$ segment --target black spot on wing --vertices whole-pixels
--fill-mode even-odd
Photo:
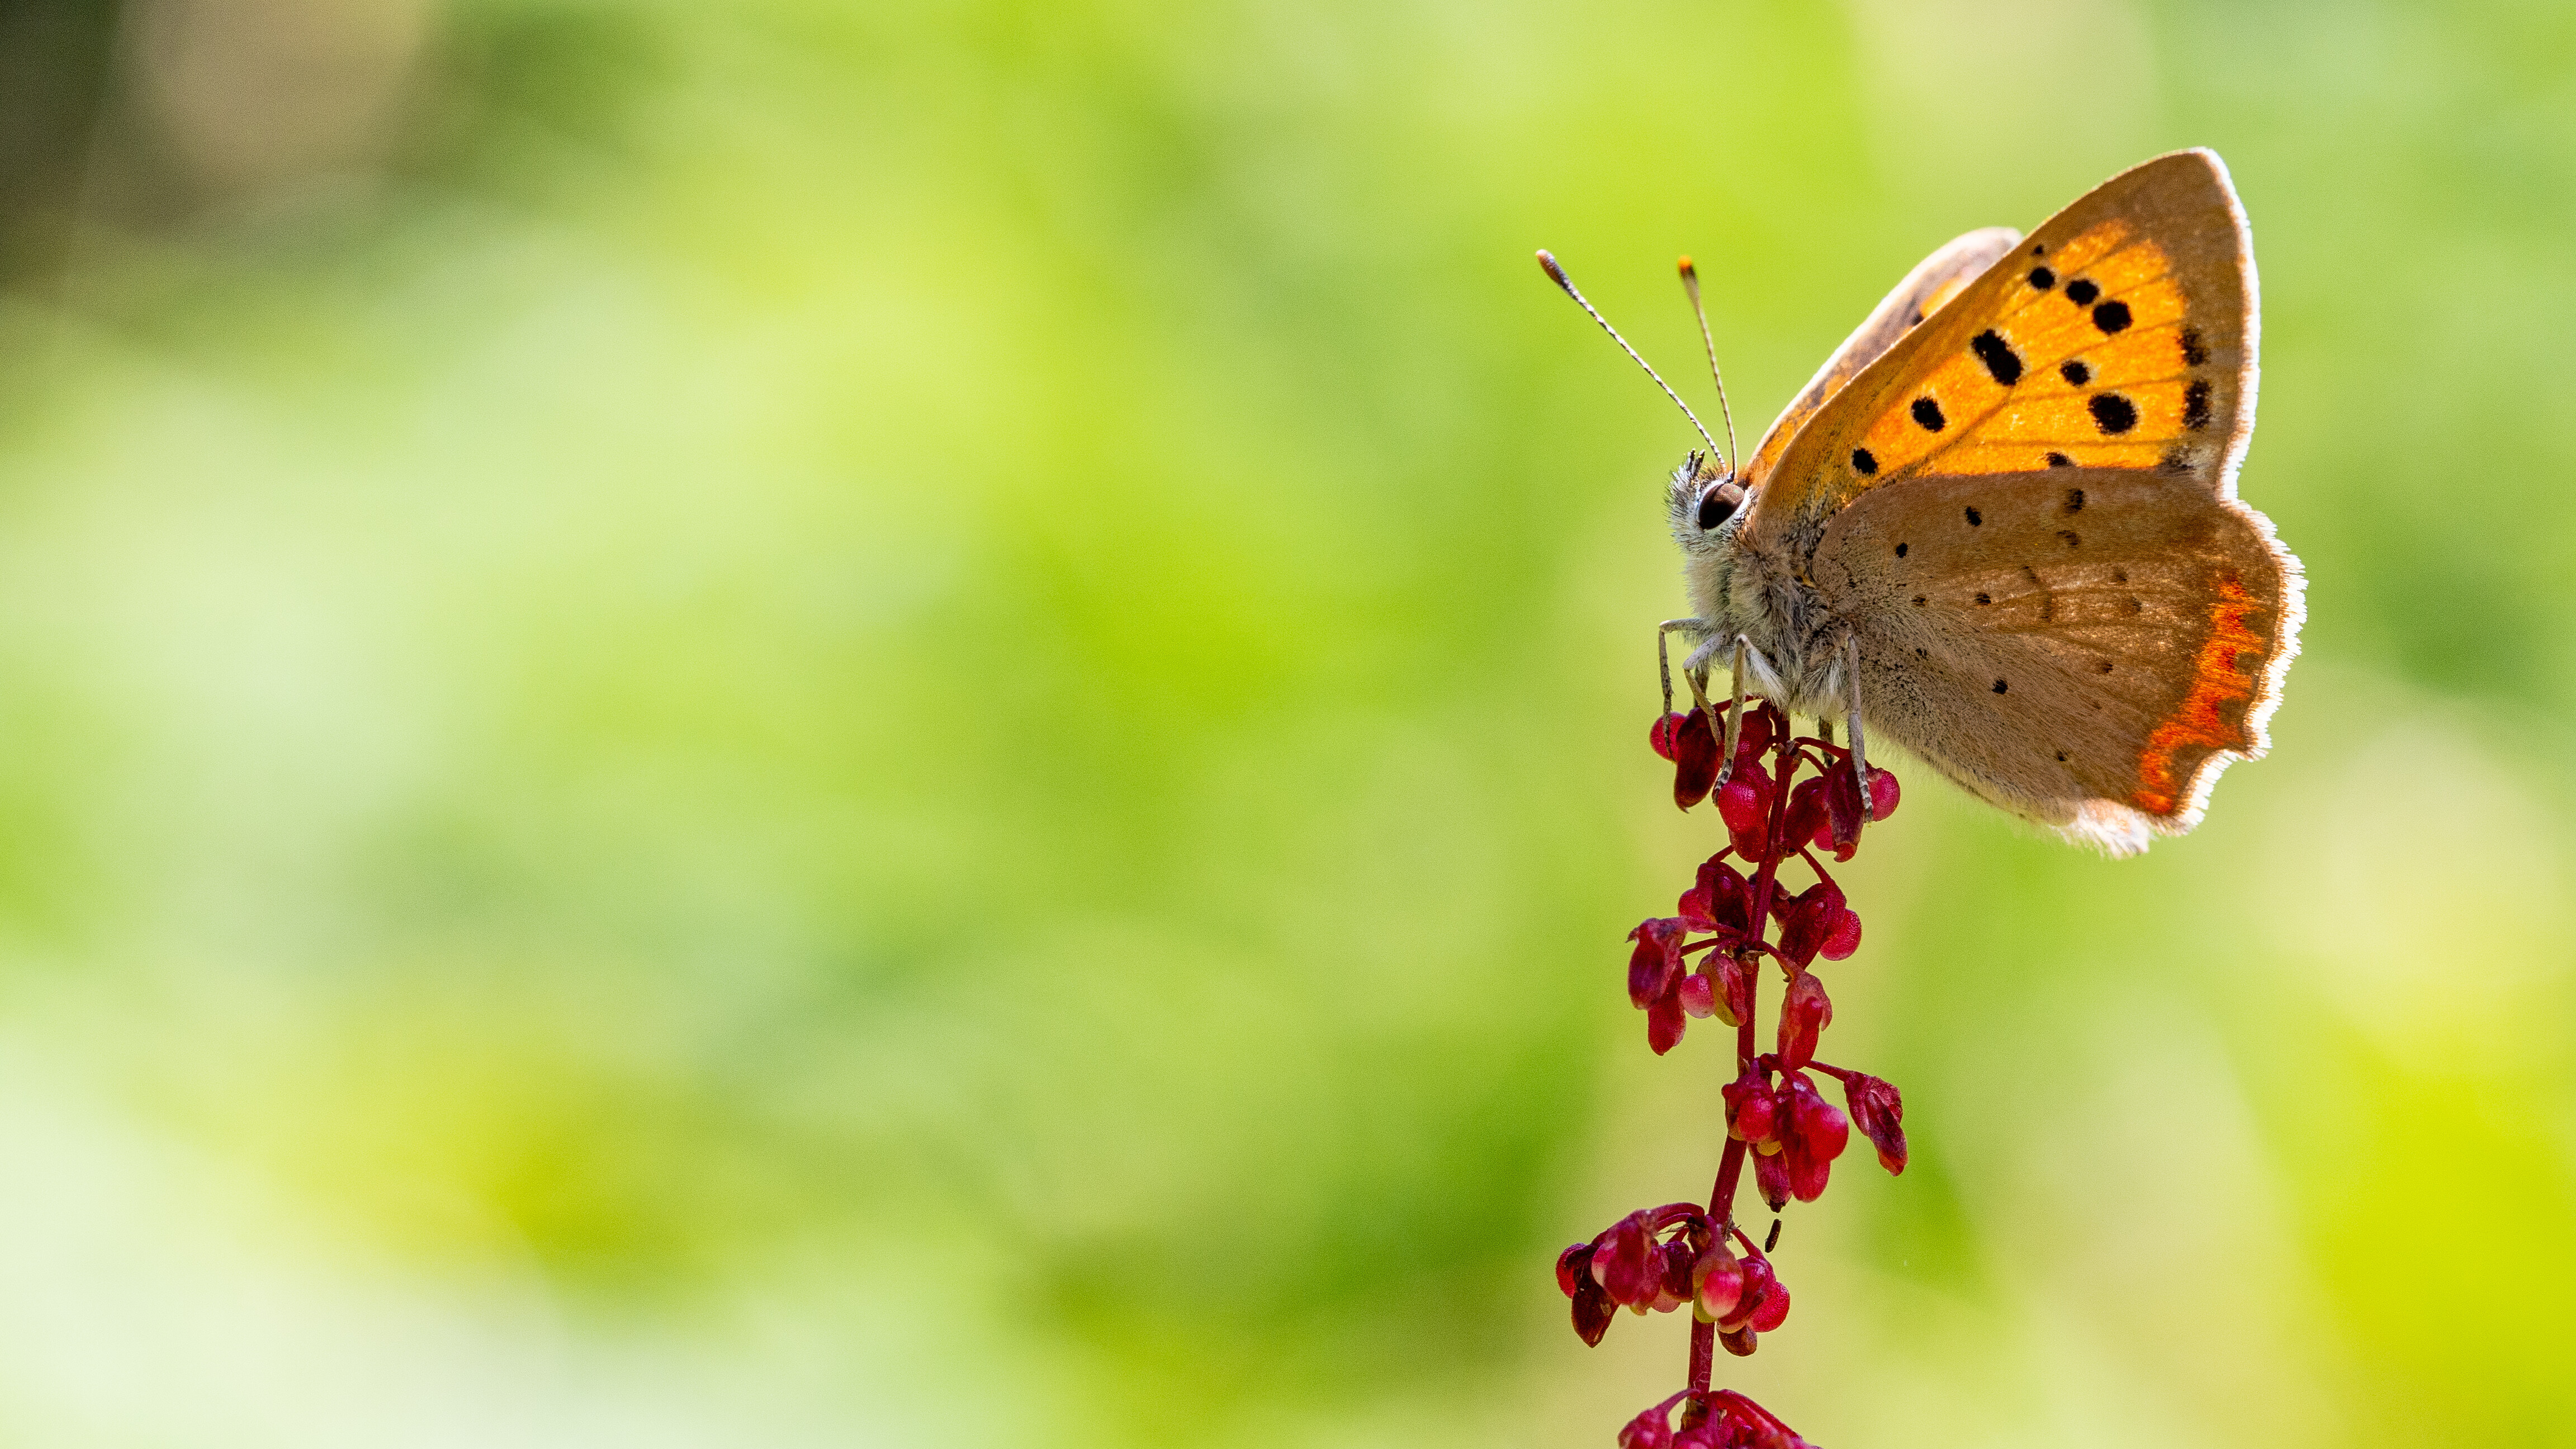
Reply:
[[[1993,692],[2000,694],[2006,693],[2008,688],[2008,684],[2006,680],[1998,678],[1993,685]]]
[[[2080,360],[2069,360],[2060,366],[2060,375],[2070,386],[2081,387],[2087,384],[2092,376],[2087,364]]]
[[[1937,401],[1933,397],[1925,396],[1915,400],[1911,406],[1911,416],[1918,425],[1928,431],[1937,433],[1946,427],[1946,419]]]
[[[2100,430],[2107,435],[2124,434],[2134,428],[2138,420],[2137,408],[2128,398],[2116,393],[2095,394],[2089,401],[2088,408]]]
[[[2132,322],[2131,310],[2125,302],[2109,301],[2096,306],[2092,312],[2092,319],[2097,328],[2105,334],[2114,334],[2126,329]]]
[[[1873,453],[1866,448],[1854,449],[1851,458],[1852,465],[1857,472],[1865,476],[1875,475],[1879,467]]]
[[[2061,452],[2052,451],[2046,454],[2046,462],[2050,468],[2069,468],[2074,466],[2073,460],[2067,455]],[[2071,495],[2070,511],[2081,506],[2081,490],[2077,490]]]
[[[2203,365],[2208,361],[2208,353],[2202,342],[2201,334],[2194,328],[2184,328],[2180,334],[2180,348],[2185,365],[2196,367]]]
[[[2080,546],[2081,540],[2079,534],[2071,530],[2061,530],[2057,532],[2056,537],[2067,546],[2071,548]]]
[[[2065,502],[2064,511],[2070,515],[2081,511],[2085,504],[2086,496],[2082,488],[2068,489]],[[2059,461],[2064,455],[2051,454],[2052,466],[2069,466]]]
[[[1973,507],[1967,507],[1964,511],[1965,520],[1970,527],[1982,526],[1982,518],[1979,510]]]
[[[2015,384],[2023,373],[2023,362],[2006,341],[1994,329],[1988,329],[1971,340],[1970,348],[1998,384],[2008,386]]]
[[[2188,449],[2178,446],[2167,449],[2159,460],[2158,471],[2168,475],[2187,475],[2191,470],[2191,456]]]
[[[2028,275],[2029,284],[2034,290],[2047,291],[2054,287],[2056,283],[2055,273],[2045,265],[2032,268]]]
[[[1974,603],[1980,606],[1986,606],[1991,605],[1992,601],[1990,594],[1983,592],[1979,592],[1974,595]]]
[[[2077,279],[2068,283],[2064,294],[2069,301],[2080,307],[2091,305],[2099,295],[2099,287],[2088,279]]]
[[[1902,558],[1907,556],[1909,549],[1908,544],[1900,542],[1895,547],[1894,552],[1897,557]]]
[[[2183,421],[2187,429],[2197,431],[2205,428],[2210,419],[2211,383],[2204,379],[2191,382],[2185,391]]]

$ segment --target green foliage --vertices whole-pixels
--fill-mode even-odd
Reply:
[[[1820,1443],[2570,1444],[2560,1304],[2576,1291],[2576,981],[2567,952],[2576,446],[2555,401],[2576,389],[2576,21],[2555,5],[1772,6],[615,5],[479,0],[437,13],[372,172],[98,216],[66,265],[0,301],[0,1113],[6,1262],[56,1265],[0,1299],[0,1423],[28,1442],[379,1442],[411,1403],[431,1438],[582,1437],[648,1414],[706,1440],[988,1444],[1598,1443],[1675,1377],[1683,1334],[1662,1320],[1581,1349],[1548,1274],[1555,1249],[1633,1205],[1706,1192],[1721,1066],[1701,1040],[1647,1061],[1620,941],[1717,841],[1714,815],[1674,816],[1648,748],[1654,623],[1680,607],[1658,489],[1688,430],[1535,269],[1544,244],[1677,384],[1699,348],[1671,262],[1695,254],[1748,434],[1922,252],[1976,224],[2030,224],[2122,166],[2183,144],[2219,148],[2252,213],[2265,293],[2263,416],[2243,485],[2309,565],[2311,618],[2270,759],[2230,773],[2200,834],[2116,865],[2022,836],[1923,775],[1849,882],[1869,937],[1833,980],[1842,1050],[1906,1087],[1916,1168],[1791,1215],[1781,1255],[1799,1307],[1738,1380]],[[1676,1121],[1708,1124],[1705,1162],[1647,1150]]]

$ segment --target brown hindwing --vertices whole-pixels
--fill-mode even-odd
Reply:
[[[1920,476],[1897,488],[1867,492],[1834,518],[1816,552],[1813,577],[1836,617],[1851,624],[1861,645],[1863,714],[1872,729],[1903,744],[1992,802],[2121,852],[2145,846],[2150,832],[2178,833],[2196,822],[2213,780],[2230,760],[2257,757],[2302,616],[2299,571],[2261,514],[2189,478],[2149,470],[2063,468],[1992,475]]]

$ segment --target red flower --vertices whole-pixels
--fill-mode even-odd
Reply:
[[[1756,1146],[1776,1140],[1779,1120],[1778,1104],[1765,1075],[1749,1064],[1742,1075],[1722,1089],[1730,1136]]]
[[[1678,807],[1686,811],[1708,795],[1718,773],[1719,746],[1705,712],[1695,709],[1685,714],[1670,714],[1660,718],[1649,738],[1658,754],[1675,763],[1674,799]]]
[[[1774,914],[1783,922],[1779,946],[1781,953],[1802,969],[1820,955],[1829,960],[1847,959],[1859,946],[1861,928],[1858,915],[1849,909],[1840,888],[1830,879],[1820,879],[1803,894],[1774,900]]]
[[[1677,902],[1678,919],[1692,932],[1739,936],[1749,935],[1753,929],[1752,891],[1747,878],[1726,863],[1722,852],[1700,864],[1693,885]]]
[[[1771,1262],[1734,1223],[1735,1202],[1748,1165],[1756,1192],[1775,1211],[1820,1198],[1855,1126],[1875,1144],[1882,1165],[1901,1172],[1906,1152],[1899,1095],[1885,1081],[1814,1060],[1834,1007],[1812,963],[1848,959],[1861,943],[1861,920],[1819,859],[1852,859],[1867,821],[1888,819],[1900,799],[1896,780],[1883,769],[1855,778],[1849,751],[1820,737],[1793,737],[1785,717],[1765,703],[1745,707],[1724,786],[1715,785],[1722,747],[1706,710],[1663,715],[1649,733],[1657,753],[1674,764],[1674,799],[1685,810],[1714,794],[1728,844],[1701,862],[1670,917],[1647,919],[1633,929],[1626,987],[1632,1004],[1648,1013],[1648,1044],[1660,1056],[1681,1042],[1690,1018],[1715,1018],[1733,1031],[1737,1071],[1722,1091],[1726,1140],[1716,1187],[1706,1208],[1683,1202],[1632,1213],[1558,1255],[1557,1278],[1579,1337],[1597,1345],[1622,1306],[1640,1314],[1692,1307],[1693,1379],[1684,1390],[1630,1421],[1619,1436],[1623,1449],[1809,1449],[1784,1423],[1739,1393],[1711,1388],[1706,1366],[1716,1344],[1743,1355],[1786,1320],[1791,1301]],[[1772,1053],[1760,1052],[1756,1012],[1765,959],[1778,964],[1784,984]],[[1841,1080],[1848,1112],[1824,1100],[1810,1073]],[[1779,874],[1785,865],[1813,874],[1802,890]]]
[[[1800,971],[1791,978],[1781,1010],[1777,1047],[1784,1068],[1802,1067],[1813,1058],[1821,1033],[1832,1021],[1832,1006],[1821,983],[1812,972]]]
[[[1841,1154],[1848,1142],[1849,1124],[1843,1112],[1824,1100],[1804,1072],[1788,1072],[1785,1091],[1789,1101],[1788,1125],[1781,1135],[1781,1156],[1791,1192],[1800,1201],[1814,1202],[1827,1185],[1832,1161]]]
[[[1559,1287],[1572,1302],[1572,1320],[1575,1330],[1587,1345],[1598,1345],[1614,1318],[1617,1306],[1592,1272],[1591,1263],[1597,1249],[1592,1242],[1572,1245],[1559,1256],[1557,1271]]]
[[[1880,1163],[1892,1174],[1901,1174],[1907,1161],[1907,1143],[1902,1127],[1903,1105],[1897,1089],[1885,1080],[1859,1073],[1849,1073],[1842,1079],[1852,1122],[1875,1146]]]
[[[1695,1316],[1714,1324],[1732,1315],[1741,1299],[1744,1281],[1741,1262],[1730,1249],[1720,1242],[1698,1258],[1693,1269],[1693,1301]]]
[[[1666,1053],[1682,1039],[1686,1025],[1685,1007],[1678,990],[1685,972],[1682,951],[1686,923],[1673,917],[1646,920],[1629,934],[1636,943],[1629,966],[1628,989],[1633,1004],[1647,1011],[1649,1046],[1658,1056]]]
[[[1622,1449],[1814,1449],[1776,1417],[1744,1395],[1730,1390],[1685,1391],[1639,1414],[1621,1429],[1617,1440]],[[1673,1411],[1677,1404],[1681,1410],[1679,1429],[1674,1426]]]
[[[1679,919],[1655,918],[1644,921],[1630,933],[1630,939],[1637,943],[1630,960],[1628,987],[1632,1004],[1643,1010],[1673,990],[1683,970],[1682,946],[1685,935],[1685,923]]]
[[[1742,1261],[1740,1294],[1734,1312],[1718,1321],[1721,1332],[1735,1332],[1748,1327],[1760,1332],[1775,1331],[1785,1320],[1790,1308],[1790,1297],[1766,1257],[1756,1255]]]

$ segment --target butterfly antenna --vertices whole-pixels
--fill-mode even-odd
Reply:
[[[1563,290],[1642,368],[1683,412],[1708,445],[1712,454],[1717,452],[1718,446],[1705,427],[1684,401],[1594,308],[1582,295],[1552,255],[1543,249],[1537,252],[1538,259],[1550,278]]]
[[[1736,437],[1708,322],[1702,304],[1698,276],[1691,258],[1685,254],[1678,260],[1679,272],[1700,328],[1720,403],[1722,415],[1728,436],[1728,471],[1731,476],[1737,472]]]

